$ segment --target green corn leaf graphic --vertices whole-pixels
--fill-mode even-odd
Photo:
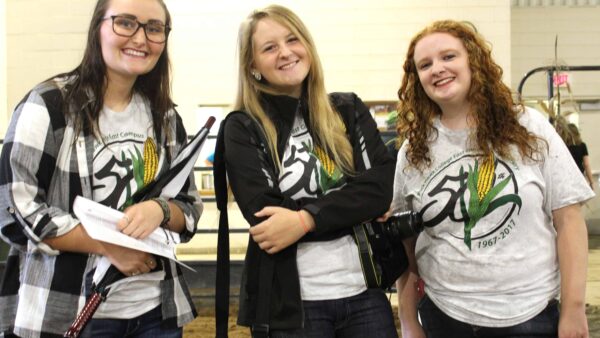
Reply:
[[[488,208],[484,216],[492,212],[499,207],[508,203],[513,203],[517,205],[519,207],[518,212],[520,212],[521,204],[522,206],[522,201],[520,197],[518,195],[514,194],[508,194],[510,195],[506,195],[502,196],[495,200],[490,203]]]
[[[503,190],[505,186],[509,183],[511,177],[509,176],[491,189],[490,190],[484,197],[481,202],[481,209],[482,213],[481,217],[483,217],[487,210],[490,204],[494,197]]]
[[[138,148],[134,146],[136,153],[135,155],[130,152],[132,151],[129,151],[133,162],[133,172],[137,187],[139,188],[143,187],[144,167],[143,158]]]
[[[339,184],[340,179],[342,175],[341,171],[336,167],[334,170],[333,174],[330,176],[327,172],[323,167],[320,167],[319,174],[319,181],[323,192],[327,192],[329,190],[338,186]]]
[[[471,251],[471,232],[479,220],[499,207],[508,203],[513,203],[517,204],[520,211],[522,200],[515,194],[511,194],[502,196],[495,200],[494,199],[508,184],[511,180],[511,175],[492,187],[479,201],[477,188],[478,172],[478,160],[473,168],[469,165],[467,181],[467,187],[470,195],[468,207],[466,211],[468,218],[465,219],[464,234],[464,242]],[[464,197],[461,195],[461,208],[464,217],[465,207]],[[464,173],[462,167],[460,173]]]
[[[469,164],[469,171],[467,181],[467,187],[470,194],[468,210],[469,215],[471,216],[478,211],[479,207],[479,202],[477,189],[478,171],[478,164],[479,163],[475,162],[475,166],[473,169]]]

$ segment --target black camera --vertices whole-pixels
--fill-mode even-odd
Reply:
[[[421,216],[418,213],[411,211],[391,215],[386,221],[382,222],[373,221],[361,223],[353,228],[353,234],[359,250],[359,254],[366,284],[370,288],[378,288],[389,289],[405,270],[408,266],[408,262],[402,240],[415,236],[421,232],[424,228]]]
[[[419,213],[412,211],[407,211],[392,215],[385,222],[367,222],[365,225],[366,228],[379,226],[381,231],[374,230],[368,235],[375,235],[379,232],[383,233],[388,239],[392,245],[400,245],[402,240],[413,237],[423,231],[424,228],[422,219]],[[379,223],[376,225],[368,223]]]

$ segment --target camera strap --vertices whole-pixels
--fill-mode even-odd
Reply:
[[[359,256],[365,282],[368,288],[379,288],[381,284],[381,275],[378,271],[377,265],[373,259],[373,254],[372,249],[367,237],[365,226],[364,224],[358,224],[353,227],[353,235],[359,251]]]
[[[364,223],[353,226],[353,236],[358,248],[361,266],[366,285],[369,288],[379,288],[381,284],[381,274],[378,269],[377,265],[373,258],[373,253],[366,231]],[[371,169],[371,164],[367,156],[361,157],[365,170]],[[362,134],[357,125],[356,128],[356,134],[360,140]],[[358,121],[358,111],[355,111],[355,116]]]

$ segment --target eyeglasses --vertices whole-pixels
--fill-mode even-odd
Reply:
[[[150,21],[144,24],[138,21],[137,19],[120,15],[114,15],[103,19],[105,20],[112,19],[112,27],[115,34],[125,37],[131,37],[135,35],[141,27],[143,29],[147,40],[156,43],[163,43],[166,41],[171,28],[167,25],[154,21]]]

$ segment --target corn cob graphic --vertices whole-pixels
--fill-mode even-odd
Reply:
[[[337,186],[340,182],[340,178],[342,177],[342,173],[338,168],[335,163],[330,157],[322,148],[318,146],[314,146],[312,151],[312,155],[316,157],[320,161],[321,165],[319,172],[319,176],[318,181],[321,188],[323,192],[327,192],[328,190]]]
[[[322,166],[325,171],[329,176],[333,175],[335,168],[335,164],[327,154],[321,147],[317,146],[314,148],[314,152],[316,156],[320,161]]]
[[[148,137],[144,144],[143,155],[137,147],[134,146],[135,154],[130,150],[128,151],[132,162],[133,177],[136,183],[138,190],[145,186],[153,180],[158,168],[158,157],[156,149],[156,145],[152,138]],[[132,194],[130,186],[128,184],[127,188],[126,201],[122,207],[124,209],[132,204],[130,198]],[[125,153],[122,153],[122,159],[125,160]]]
[[[502,205],[512,202],[518,206],[520,211],[521,204],[521,200],[519,196],[515,194],[507,194],[496,199],[495,198],[508,184],[512,180],[510,175],[494,186],[495,176],[495,160],[493,156],[489,156],[479,169],[479,162],[475,161],[474,169],[470,164],[467,179],[467,186],[470,196],[468,206],[464,200],[464,196],[460,197],[461,208],[465,220],[464,233],[464,242],[470,250],[471,248],[471,231],[476,225],[478,221]],[[464,173],[461,167],[461,175]]]
[[[153,180],[158,168],[158,157],[155,143],[152,138],[148,137],[145,142],[144,145],[143,164],[144,162],[143,185],[145,186]]]
[[[484,197],[490,190],[493,185],[494,179],[494,172],[495,168],[494,161],[494,156],[490,155],[486,161],[484,162],[479,170],[477,182],[477,189],[479,201],[481,201]]]

